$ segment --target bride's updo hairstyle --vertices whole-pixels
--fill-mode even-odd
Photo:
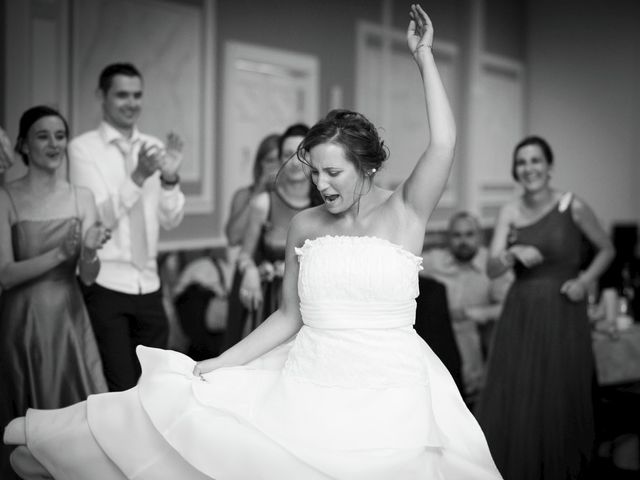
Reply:
[[[361,114],[353,111],[342,109],[334,109],[311,128],[298,148],[298,159],[309,166],[308,154],[315,146],[327,143],[332,143],[341,146],[347,159],[353,163],[363,176],[373,176],[381,167],[388,157],[388,149],[380,138],[374,125],[365,117]]]

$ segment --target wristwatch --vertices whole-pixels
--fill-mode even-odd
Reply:
[[[166,187],[173,187],[179,183],[180,182],[180,178],[178,174],[175,174],[175,179],[174,179],[170,181],[165,179],[163,175],[160,176],[161,186]]]

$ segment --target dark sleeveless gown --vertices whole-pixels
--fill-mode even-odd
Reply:
[[[40,277],[3,291],[0,298],[0,424],[5,425],[13,418],[24,415],[28,408],[61,408],[86,399],[89,394],[107,392],[107,387],[97,346],[89,319],[76,278],[77,255],[62,263]],[[17,221],[12,226],[12,243],[15,260],[20,261],[35,257],[60,245],[76,217],[37,221],[21,219],[13,206]],[[9,448],[3,445],[1,479],[17,478],[8,464]]]
[[[584,478],[594,443],[594,423],[592,393],[593,365],[590,330],[585,301],[572,302],[559,290],[565,281],[576,277],[580,269],[582,233],[573,220],[570,205],[563,211],[556,207],[535,223],[516,229],[515,243],[536,246],[544,257],[543,263],[528,269],[519,264],[515,266],[516,279],[507,296],[501,317],[497,323],[485,388],[482,393],[476,415],[485,434],[493,457],[505,480],[560,480]]]
[[[222,349],[225,350],[241,340],[246,327],[246,322],[250,322],[249,329],[253,330],[279,307],[282,294],[282,277],[275,276],[271,281],[263,280],[262,285],[263,302],[260,308],[252,312],[247,311],[240,301],[239,292],[243,276],[236,271],[229,296],[228,322]],[[286,239],[289,224],[294,215],[308,207],[295,207],[290,204],[275,189],[269,192],[270,199],[267,220],[262,231],[254,258],[255,263],[259,266],[264,261],[272,263],[283,262],[285,257]]]

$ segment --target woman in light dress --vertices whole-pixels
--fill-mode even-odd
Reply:
[[[12,457],[14,466],[25,478],[180,479],[444,479],[500,479],[481,430],[464,403],[448,371],[413,329],[422,244],[427,221],[443,190],[451,167],[455,143],[455,122],[431,52],[433,37],[432,23],[421,7],[412,4],[407,34],[409,47],[422,77],[426,100],[430,143],[409,177],[394,191],[380,189],[372,179],[386,158],[386,149],[372,124],[354,111],[333,111],[311,129],[298,150],[324,200],[324,205],[302,211],[291,222],[286,246],[283,300],[278,310],[240,342],[216,358],[197,363],[180,353],[141,347],[137,350],[144,370],[137,387],[125,392],[91,396],[87,402],[59,411],[29,410],[27,417],[14,420],[5,430],[5,442],[18,445]]]
[[[110,232],[97,222],[95,201],[90,191],[72,185],[59,176],[59,169],[64,165],[68,138],[67,122],[58,111],[45,106],[36,106],[25,111],[21,117],[16,149],[27,167],[27,174],[0,187],[0,284],[3,290],[0,299],[0,419],[3,424],[17,416],[24,415],[28,408],[61,408],[86,399],[88,395],[108,391],[96,342],[77,279],[87,284],[94,281],[100,269],[97,251],[109,238]],[[12,478],[8,462],[9,454],[4,447],[0,456],[0,478]],[[8,144],[6,138],[0,132],[0,143]]]

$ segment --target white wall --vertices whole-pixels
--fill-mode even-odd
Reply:
[[[588,202],[606,226],[616,221],[639,221],[640,201],[636,192],[640,183],[640,37],[640,2],[633,0],[529,0],[528,15],[529,131],[547,138],[555,152],[556,164],[554,183],[558,188],[574,191]]]

